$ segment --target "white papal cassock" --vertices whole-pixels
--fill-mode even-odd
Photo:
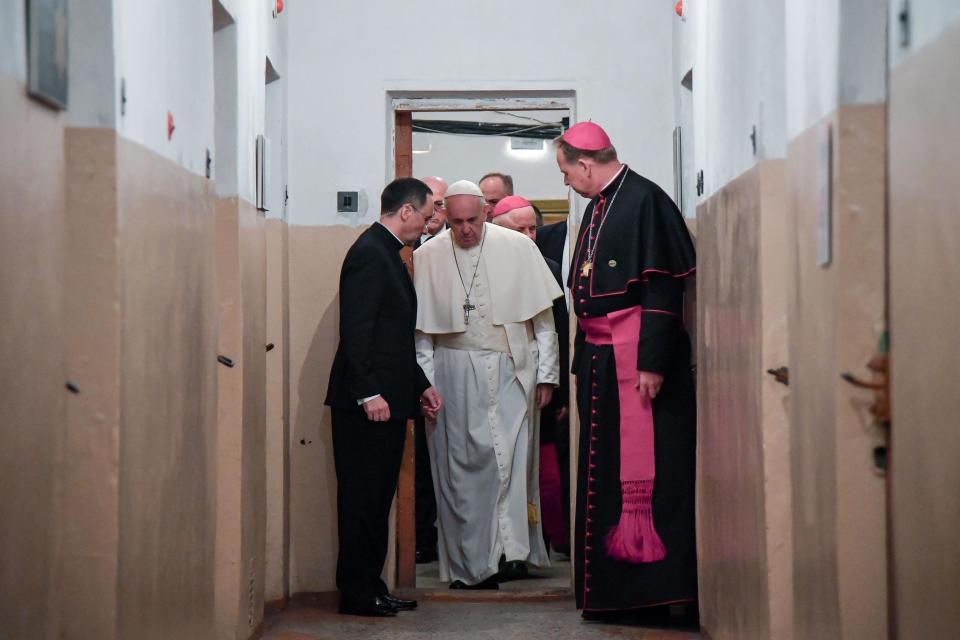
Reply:
[[[534,395],[537,383],[557,384],[559,380],[558,344],[552,316],[552,300],[562,294],[534,243],[520,233],[485,223],[483,247],[457,248],[448,230],[414,252],[414,278],[418,296],[417,349],[421,367],[445,401],[435,425],[426,425],[438,511],[440,580],[475,584],[497,573],[500,555],[544,567],[550,563],[541,532],[539,489],[539,416]],[[470,311],[469,322],[464,322],[464,289],[458,276],[455,255],[467,289],[475,269],[477,274],[469,300],[477,309]]]

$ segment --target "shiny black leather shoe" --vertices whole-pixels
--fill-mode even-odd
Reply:
[[[494,575],[481,582],[474,585],[468,585],[459,580],[451,581],[449,588],[457,590],[499,590],[499,585]]]
[[[405,611],[417,609],[418,605],[417,600],[410,600],[402,599],[390,594],[380,596],[380,598],[392,606],[398,611]]]
[[[528,569],[524,561],[509,561],[503,563],[497,576],[498,580],[502,582],[525,579],[529,576]]]
[[[395,617],[398,610],[383,597],[375,596],[364,598],[356,598],[348,596],[341,596],[339,611],[341,614],[371,617]]]

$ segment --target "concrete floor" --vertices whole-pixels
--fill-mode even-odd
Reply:
[[[568,558],[551,553],[551,566],[542,568],[530,567],[528,579],[501,583],[499,591],[522,592],[551,592],[570,589],[572,580],[571,565]],[[449,589],[449,584],[439,581],[439,571],[437,562],[417,564],[416,581],[417,588],[423,590],[436,590]]]
[[[407,640],[423,639],[436,640],[585,640],[605,638],[631,638],[641,640],[699,640],[703,637],[696,631],[583,621],[570,599],[543,601],[498,601],[476,602],[421,599],[418,611],[400,613],[396,618],[378,619],[338,615],[333,604],[313,606],[293,605],[281,613],[267,616],[263,640],[357,640],[362,639]]]

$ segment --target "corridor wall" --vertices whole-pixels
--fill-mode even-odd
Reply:
[[[0,161],[0,354],[0,520],[0,592],[9,595],[0,600],[0,637],[45,637],[56,631],[55,600],[56,571],[55,554],[62,529],[58,516],[61,483],[56,470],[61,460],[67,402],[63,300],[63,248],[65,240],[65,162],[63,148],[64,115],[26,96],[25,3],[4,3],[0,10],[0,136],[6,149]]]
[[[63,467],[65,531],[60,552],[62,579],[59,595],[62,636],[75,637],[205,638],[213,634],[215,581],[217,339],[214,204],[214,188],[204,175],[205,149],[212,137],[212,68],[208,54],[184,76],[166,61],[186,60],[200,33],[212,32],[210,10],[193,3],[168,3],[165,12],[155,3],[121,8],[106,0],[71,14],[72,72],[79,90],[69,112],[66,140],[69,218],[66,258],[69,374],[87,391],[67,415],[68,463]],[[171,44],[164,39],[165,25],[183,36]]]
[[[786,229],[784,32],[784,2],[738,2],[732,7],[696,3],[691,6],[687,38],[694,42],[693,93],[697,168],[703,171],[703,192],[697,208],[698,396],[698,540],[701,623],[714,640],[745,638],[792,638],[792,551],[788,390],[765,371],[787,366],[787,248],[791,239]]]
[[[826,1],[813,3],[739,2],[732,8],[692,5],[698,44],[694,85],[697,165],[703,170],[705,196],[698,208],[700,363],[700,525],[701,612],[704,627],[713,638],[883,638],[886,634],[885,484],[873,467],[873,449],[884,441],[868,412],[870,394],[852,387],[839,378],[844,370],[860,371],[874,352],[884,329],[884,118],[886,8],[876,3]],[[790,389],[777,385],[765,371],[787,365]],[[832,255],[823,263],[817,260],[822,237],[832,238]]]
[[[956,428],[960,402],[954,383],[960,373],[958,357],[960,280],[955,251],[960,241],[960,212],[952,181],[959,161],[960,133],[954,114],[960,80],[960,4],[928,1],[911,2],[908,38],[899,30],[892,30],[889,118],[890,242],[889,246],[892,413],[890,481],[893,625],[898,638],[948,637],[960,626],[960,545],[955,533],[960,517],[960,504],[955,495],[960,476],[956,462],[960,453],[960,431]]]
[[[265,557],[265,255],[263,214],[254,208],[254,137],[264,131],[265,59],[271,50],[278,67],[283,40],[268,6],[250,1],[199,3],[188,0],[128,3],[94,0],[69,12],[69,106],[63,115],[25,97],[25,3],[9,3],[0,12],[0,63],[4,140],[12,143],[0,175],[4,187],[2,251],[3,381],[11,390],[2,403],[4,537],[3,585],[8,597],[0,614],[2,637],[196,638],[253,636],[262,619]],[[220,191],[207,175],[207,155],[216,159],[212,31],[217,8],[230,14],[239,29],[234,126],[239,143],[232,190]],[[232,374],[244,380],[230,399],[243,419],[231,430],[218,430],[218,340],[223,317],[218,306],[240,321]],[[240,543],[232,566],[216,563],[222,539],[232,533]],[[218,281],[217,265],[236,275],[237,289],[229,290]],[[223,201],[233,203],[234,217],[218,227],[216,215]],[[224,247],[231,221],[235,223],[235,245]],[[237,518],[224,518],[221,510],[234,507]],[[228,297],[237,305],[217,305]]]

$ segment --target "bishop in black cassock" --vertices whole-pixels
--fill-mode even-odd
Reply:
[[[594,123],[579,123],[557,140],[557,160],[567,185],[591,200],[581,224],[571,266],[569,282],[577,324],[572,370],[576,376],[580,427],[575,546],[575,586],[577,606],[588,614],[697,601],[694,502],[696,412],[689,337],[682,323],[683,281],[695,272],[695,254],[690,235],[675,204],[658,186],[620,163],[606,133]]]

